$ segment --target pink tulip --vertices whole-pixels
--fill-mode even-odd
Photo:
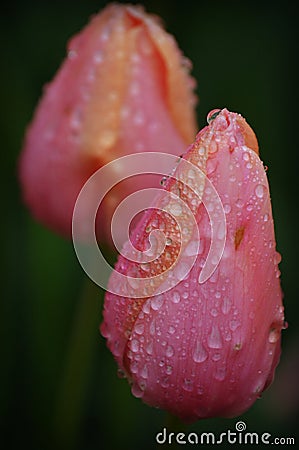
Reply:
[[[69,43],[67,57],[54,79],[46,88],[27,133],[20,165],[20,175],[25,201],[36,218],[54,230],[70,237],[72,214],[76,199],[84,183],[96,170],[115,159],[126,154],[147,151],[161,151],[178,155],[193,141],[196,133],[194,85],[194,81],[188,74],[188,61],[182,56],[173,37],[165,32],[156,17],[145,13],[141,7],[111,4],[99,14],[76,36]],[[104,203],[100,221],[100,238],[108,239],[111,215],[118,202],[136,187],[136,179],[134,184],[129,182],[114,190]]]
[[[240,115],[224,109],[211,112],[208,117],[209,125],[199,132],[195,142],[189,149],[154,204],[155,209],[148,210],[132,234],[131,240],[136,249],[142,251],[148,248],[150,231],[161,228],[165,234],[166,245],[161,254],[154,261],[141,264],[130,261],[131,255],[126,246],[116,265],[116,271],[136,279],[128,278],[126,289],[132,293],[131,297],[107,293],[105,298],[104,319],[101,330],[121,372],[128,378],[134,395],[150,405],[165,409],[186,421],[218,416],[231,417],[239,415],[249,408],[272,381],[275,368],[279,361],[281,330],[285,326],[278,266],[280,256],[276,248],[268,182],[263,163],[259,158],[257,140],[252,130]],[[221,217],[216,198],[212,199],[210,181],[221,198],[225,228],[219,223],[214,229],[213,239],[225,240],[224,250],[219,263],[204,280],[201,275],[212,241],[210,217]],[[165,193],[178,195],[190,209],[196,220],[200,242],[195,241],[192,223],[184,218],[184,213],[175,203],[165,212]],[[184,262],[177,257],[180,245],[184,255],[195,253],[195,262],[187,275],[181,273]],[[117,272],[110,277],[109,290],[116,293],[118,279]],[[198,176],[194,170],[185,169],[184,161],[191,163],[201,170],[205,176]],[[180,241],[173,220],[181,218],[183,228]],[[144,293],[144,287],[139,280],[155,276],[148,286],[148,297]],[[172,289],[161,289],[170,280],[177,280]],[[189,189],[194,178],[196,182],[196,195]],[[200,247],[194,252],[197,243]]]

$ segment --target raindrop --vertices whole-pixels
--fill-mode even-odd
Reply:
[[[148,370],[147,365],[144,365],[141,371],[140,370],[140,375],[141,377],[146,379],[148,376]]]
[[[171,334],[171,335],[175,333],[175,327],[171,325],[168,330],[169,334]]]
[[[218,145],[215,141],[211,141],[209,148],[209,154],[215,154],[218,150]]]
[[[142,323],[140,323],[136,325],[135,324],[134,331],[139,335],[143,334],[144,330],[144,324]]]
[[[180,297],[180,293],[178,291],[174,291],[172,294],[171,299],[173,303],[179,303],[181,298]]]
[[[166,374],[169,375],[172,373],[172,369],[173,370],[171,365],[167,365],[166,368]]]
[[[218,326],[216,325],[215,324],[212,328],[210,335],[208,337],[207,343],[210,348],[221,348],[222,346],[222,342],[221,337]]]
[[[268,339],[270,343],[275,343],[279,340],[280,336],[280,330],[277,328],[271,328]]]
[[[207,123],[209,124],[218,116],[221,111],[221,109],[214,109],[210,111],[207,116]]]
[[[156,311],[160,309],[164,302],[163,296],[161,295],[157,297],[153,297],[151,301],[151,305],[152,309]]]
[[[133,339],[131,342],[131,346],[130,344],[131,351],[135,353],[138,352],[139,348],[139,343],[137,339]]]
[[[206,152],[204,147],[200,147],[198,150],[198,154],[201,156],[205,155],[205,151]]]
[[[258,184],[255,189],[255,193],[258,198],[263,198],[263,197],[265,193],[266,189],[264,185]]]
[[[197,340],[194,350],[193,355],[193,360],[198,363],[202,362],[206,360],[208,355],[207,352],[204,347],[201,343],[200,340]]]
[[[233,331],[234,331],[241,325],[239,321],[237,320],[231,320],[229,324],[229,326],[232,332]]]
[[[267,222],[269,220],[269,216],[266,212],[266,214],[264,214],[263,219],[264,222]]]
[[[236,201],[236,205],[238,208],[242,208],[244,205],[243,201],[241,199],[237,199]]]
[[[274,258],[274,264],[279,264],[281,262],[282,258],[280,253],[278,252],[276,252]]]
[[[166,242],[165,242],[167,246],[171,245],[172,243],[172,239],[168,237],[166,238]]]
[[[70,49],[68,52],[68,58],[71,59],[75,59],[77,56],[78,55],[76,50]]]
[[[225,213],[227,214],[230,213],[231,209],[231,206],[228,204],[224,204],[223,208]]]
[[[215,372],[214,374],[214,378],[219,381],[223,381],[226,375],[226,371],[225,367],[221,366],[223,367],[218,367]]]
[[[248,152],[244,152],[243,155],[243,160],[245,161],[249,161],[249,156]]]
[[[152,355],[153,351],[153,341],[150,341],[147,346],[146,348],[146,352],[150,355]]]
[[[132,393],[135,397],[140,398],[144,395],[144,389],[145,391],[146,384],[141,382],[140,384],[135,383],[133,384],[131,389]]]
[[[213,317],[217,317],[218,313],[217,309],[213,308],[214,309],[211,309],[210,313],[212,316]]]
[[[189,379],[184,379],[183,384],[183,389],[189,392],[191,392],[193,389],[193,381]]]
[[[170,358],[171,357],[174,355],[174,349],[173,347],[169,345],[166,350],[166,356]]]
[[[212,360],[215,361],[215,362],[220,360],[221,356],[221,354],[220,353],[216,353],[212,356]]]
[[[232,303],[230,299],[231,298],[225,297],[224,298],[222,304],[221,309],[223,313],[224,314],[228,314],[231,308]]]

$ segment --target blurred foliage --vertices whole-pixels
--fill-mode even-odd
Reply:
[[[0,411],[3,430],[8,440],[6,448],[59,449],[91,450],[101,448],[150,449],[155,447],[155,435],[169,422],[164,412],[148,407],[132,396],[126,382],[117,378],[115,363],[98,331],[101,315],[103,292],[87,280],[75,256],[72,245],[34,222],[23,205],[17,179],[17,164],[25,128],[30,120],[45,83],[51,80],[64,56],[67,40],[85,25],[90,15],[95,13],[107,3],[100,0],[68,1],[17,1],[5,4],[1,19],[1,101],[2,109],[1,132],[2,143],[1,160],[2,206],[1,335],[2,354]],[[276,436],[296,436],[299,399],[297,385],[299,364],[298,345],[297,261],[298,249],[297,229],[298,225],[296,142],[297,133],[294,94],[296,87],[298,50],[296,46],[295,3],[245,1],[241,2],[144,0],[145,9],[161,16],[168,31],[174,34],[182,50],[193,62],[193,73],[198,82],[197,92],[200,99],[198,110],[199,127],[204,126],[206,114],[213,108],[224,107],[242,113],[255,130],[259,140],[262,159],[269,168],[268,173],[271,189],[278,247],[283,257],[281,267],[287,319],[290,327],[283,335],[283,354],[274,384],[243,418],[249,431],[269,432]],[[191,424],[187,429],[199,432],[232,429],[237,419],[214,419]]]

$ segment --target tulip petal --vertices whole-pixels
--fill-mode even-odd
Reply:
[[[71,224],[73,208],[77,197],[86,180],[98,169],[119,156],[142,151],[161,151],[178,155],[194,138],[196,132],[194,87],[194,83],[189,75],[184,59],[173,38],[162,29],[155,17],[145,13],[141,7],[112,4],[108,6],[99,14],[76,36],[69,43],[67,57],[54,79],[46,88],[27,133],[20,164],[20,174],[24,199],[36,218],[64,236],[71,236]],[[128,181],[126,185],[116,189],[105,202],[99,226],[100,239],[109,239],[111,216],[116,204],[128,193],[136,190],[136,184]]]
[[[199,180],[203,194],[194,203],[194,196],[186,196],[184,200],[193,211],[196,219],[200,240],[195,262],[189,273],[178,281],[174,287],[160,294],[138,299],[106,294],[102,332],[121,370],[125,372],[131,383],[133,394],[148,404],[168,410],[185,421],[217,416],[228,417],[237,416],[249,408],[271,382],[279,359],[281,329],[285,327],[278,265],[280,257],[276,250],[273,221],[267,177],[262,162],[259,158],[257,140],[252,130],[240,115],[223,109],[217,113],[200,133],[174,172],[174,177],[183,168],[187,185],[189,176],[184,169],[184,161],[191,162],[207,175]],[[201,273],[213,240],[222,238],[226,235],[225,247],[218,266],[208,279],[201,281]],[[148,228],[157,226],[157,210],[148,210],[132,235],[132,244],[142,251],[148,241]],[[218,225],[212,233],[210,216],[219,207],[211,198],[210,181],[220,196],[226,219],[225,230]],[[129,276],[145,277],[141,266],[131,262],[125,246],[115,269]],[[182,266],[182,260],[175,261],[178,253],[173,251],[169,254],[174,267],[166,268],[167,279],[171,279]],[[195,242],[192,229],[187,238],[182,240],[183,253],[191,253]],[[157,274],[168,249],[150,264],[149,274]],[[179,182],[169,178],[164,190],[172,193]],[[171,221],[164,212],[165,234],[170,233]],[[117,276],[112,274],[109,284],[111,288],[117,281]],[[132,288],[135,298],[139,279]],[[158,209],[161,202],[158,198],[153,206]]]

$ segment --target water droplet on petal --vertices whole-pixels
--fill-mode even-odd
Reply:
[[[221,307],[221,309],[223,313],[224,314],[228,314],[231,308],[232,302],[229,297],[224,297]]]
[[[190,379],[184,379],[183,384],[183,389],[189,392],[191,392],[193,389],[193,381]]]
[[[214,325],[211,330],[211,332],[209,336],[207,342],[209,347],[212,348],[221,348],[222,346],[222,341],[219,329],[217,325]]]
[[[278,252],[276,252],[274,258],[274,264],[279,264],[281,262],[282,258],[280,253]]]
[[[226,214],[230,213],[231,209],[231,206],[228,204],[224,204],[223,207],[224,211]]]
[[[207,123],[209,124],[218,116],[221,111],[221,109],[214,109],[210,111],[207,116]]]
[[[174,348],[170,345],[169,345],[166,350],[166,356],[168,357],[172,357],[174,354]]]
[[[137,398],[141,398],[144,394],[144,392],[146,385],[144,382],[142,382],[138,384],[136,383],[133,384],[131,390],[133,395]]]
[[[165,243],[167,246],[168,246],[172,244],[172,239],[168,237],[167,236]]]
[[[214,378],[219,381],[223,381],[224,380],[226,375],[226,371],[225,367],[221,366],[222,367],[217,367],[214,374]]]
[[[161,294],[160,296],[154,297],[151,300],[151,305],[152,309],[156,311],[160,309],[164,302],[163,296]]]
[[[264,195],[266,191],[266,187],[264,185],[258,184],[255,189],[255,193],[258,198],[263,198]]]
[[[131,342],[130,347],[131,351],[135,353],[138,352],[139,348],[139,343],[137,339],[133,339]]]
[[[173,303],[179,303],[181,298],[180,297],[180,293],[178,291],[174,291],[171,296],[171,299]]]
[[[271,328],[268,339],[270,343],[275,343],[279,340],[280,336],[280,330],[277,328]]]
[[[199,363],[202,362],[206,360],[208,355],[207,352],[204,347],[200,341],[201,340],[197,340],[193,353],[193,359],[194,361]]]
[[[234,331],[242,324],[237,320],[234,319],[230,321],[229,326],[232,332],[233,331]]]

